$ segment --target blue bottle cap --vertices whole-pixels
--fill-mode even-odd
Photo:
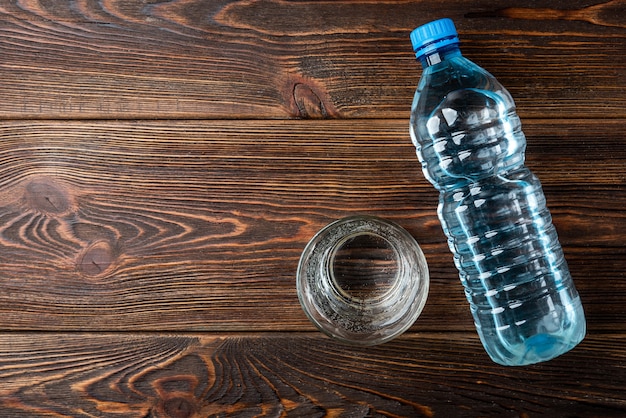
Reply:
[[[448,18],[443,18],[426,24],[415,29],[411,32],[410,37],[413,48],[418,58],[433,52],[441,47],[459,42],[457,31],[452,20]]]

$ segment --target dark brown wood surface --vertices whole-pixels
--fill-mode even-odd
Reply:
[[[285,1],[279,0],[53,1],[0,1],[0,417],[85,417],[328,416],[332,417],[425,416],[626,416],[626,5],[624,1],[407,1]],[[587,314],[588,336],[580,346],[558,359],[531,367],[509,368],[492,364],[479,343],[459,279],[436,216],[437,192],[424,180],[408,132],[409,108],[421,71],[412,54],[407,34],[415,27],[443,15],[455,19],[465,55],[497,76],[516,99],[528,141],[527,164],[540,178],[568,261]],[[305,245],[320,228],[337,218],[358,213],[382,216],[403,225],[420,243],[430,266],[431,288],[425,311],[409,331],[392,342],[369,348],[349,348],[319,334],[300,309],[295,287],[296,264]]]

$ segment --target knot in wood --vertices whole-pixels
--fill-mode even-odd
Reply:
[[[188,418],[194,415],[197,411],[197,409],[194,402],[182,397],[176,397],[165,400],[161,407],[162,411],[167,417],[176,418]]]
[[[70,195],[66,190],[52,179],[47,177],[41,177],[30,181],[24,188],[24,198],[26,205],[32,209],[45,214],[54,215],[61,215],[67,213],[72,207]]]
[[[79,270],[85,275],[90,276],[97,276],[102,274],[107,270],[108,270],[113,263],[115,258],[113,250],[110,244],[104,241],[100,241],[93,244],[88,247],[80,258],[78,265]]]
[[[293,88],[293,96],[298,112],[298,116],[304,118],[310,118],[315,119],[328,118],[329,114],[323,101],[317,93],[308,85],[301,83],[296,83]]]

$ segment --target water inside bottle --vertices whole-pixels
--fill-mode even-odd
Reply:
[[[439,215],[470,303],[479,334],[487,351],[496,362],[511,365],[528,364],[547,360],[567,351],[583,338],[585,324],[576,319],[583,310],[573,284],[539,180],[524,164],[525,138],[512,101],[507,94],[475,88],[457,89],[446,95],[421,124],[430,141],[420,141],[418,151],[425,163],[424,170],[429,178],[440,190]]]

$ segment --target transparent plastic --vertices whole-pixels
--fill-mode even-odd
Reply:
[[[505,88],[489,73],[461,55],[457,42],[448,42],[441,48],[423,48],[418,41],[414,48],[423,67],[423,73],[413,101],[410,128],[411,136],[425,176],[440,192],[438,214],[469,302],[479,336],[487,352],[495,362],[505,365],[525,365],[548,360],[568,351],[584,338],[586,326],[582,305],[569,271],[539,180],[524,164],[526,142],[513,100]]]
[[[310,241],[302,253],[297,272],[297,291],[302,308],[317,328],[329,336],[347,344],[367,346],[386,342],[401,334],[412,325],[420,314],[425,304],[429,286],[429,276],[425,258],[418,244],[408,232],[395,223],[372,216],[351,216],[334,222],[319,231]]]

